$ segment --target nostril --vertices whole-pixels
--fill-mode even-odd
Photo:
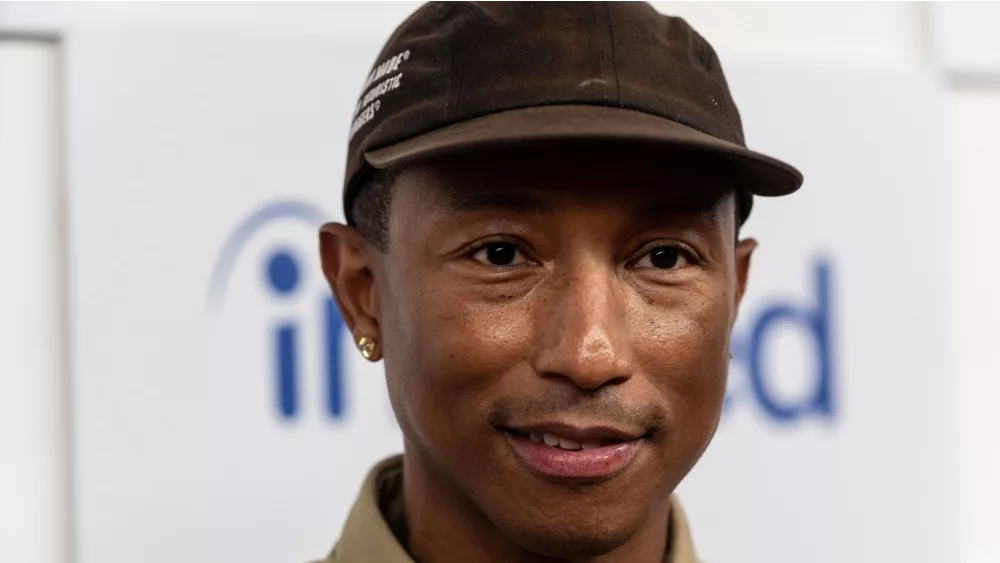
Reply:
[[[629,377],[627,376],[620,376],[610,379],[605,382],[603,386],[610,386],[619,385],[624,383],[628,381]]]

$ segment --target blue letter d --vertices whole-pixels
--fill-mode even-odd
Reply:
[[[832,417],[834,413],[833,395],[832,391],[833,379],[831,360],[830,319],[830,281],[829,264],[824,260],[819,260],[815,266],[816,303],[814,309],[798,308],[788,303],[779,303],[764,311],[752,327],[749,354],[749,375],[752,389],[759,403],[769,416],[780,422],[790,422],[811,414],[822,417]],[[813,389],[800,401],[778,401],[768,387],[764,357],[764,343],[770,331],[781,323],[793,324],[808,332],[815,344],[816,370]]]

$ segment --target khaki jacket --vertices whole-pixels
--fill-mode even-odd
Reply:
[[[400,487],[390,488],[382,486],[386,474],[400,474],[402,470],[402,456],[394,456],[376,465],[369,473],[345,524],[340,540],[323,563],[415,563],[396,539],[379,507],[379,491],[393,490],[392,494],[401,494]],[[663,563],[697,563],[688,523],[678,502],[673,498],[669,532],[668,551]],[[389,504],[382,499],[384,505]]]

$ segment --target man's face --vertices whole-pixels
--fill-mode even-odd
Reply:
[[[733,194],[701,170],[632,153],[613,157],[601,152],[546,151],[462,157],[406,169],[397,180],[390,216],[388,252],[372,259],[374,309],[392,403],[406,441],[407,455],[466,498],[509,537],[532,551],[558,556],[604,553],[624,543],[669,502],[670,494],[706,449],[721,415],[729,357],[729,339],[754,242],[736,243]]]

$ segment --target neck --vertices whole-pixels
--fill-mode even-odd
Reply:
[[[422,461],[421,456],[408,446],[404,454],[403,488],[406,518],[410,537],[403,539],[411,556],[421,563],[439,563],[457,561],[472,563],[551,563],[572,561],[539,555],[525,549],[503,533],[450,479]],[[571,560],[579,563],[663,563],[666,554],[670,507],[669,500],[661,506],[654,507],[645,525],[628,542],[612,551],[594,558]]]

